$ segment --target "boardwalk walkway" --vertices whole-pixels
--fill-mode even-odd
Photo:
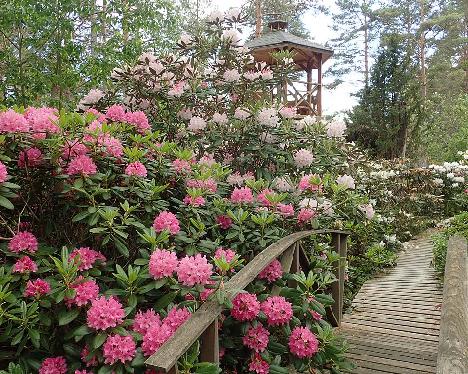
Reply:
[[[341,330],[350,344],[349,358],[358,366],[353,373],[362,374],[396,373],[401,374],[436,373],[437,352],[440,323],[440,308],[442,301],[442,290],[430,265],[432,257],[432,244],[427,237],[411,241],[405,252],[401,254],[397,266],[384,275],[375,278],[365,283],[353,302],[353,312],[344,316]]]

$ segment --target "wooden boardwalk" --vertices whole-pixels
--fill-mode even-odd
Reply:
[[[430,264],[432,257],[432,244],[428,238],[422,238],[410,242],[405,252],[400,255],[397,266],[386,273],[365,283],[353,302],[353,312],[345,315],[340,329],[350,344],[348,356],[358,366],[352,373],[361,374],[396,373],[400,374],[435,373],[436,369],[442,298],[442,289]]]

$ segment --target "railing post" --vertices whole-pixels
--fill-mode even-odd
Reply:
[[[169,370],[168,374],[178,374],[178,369],[177,364]]]
[[[201,340],[200,355],[201,362],[209,362],[214,364],[219,365],[219,339],[218,332],[219,328],[218,319],[217,317],[209,326],[204,332],[201,336]]]
[[[335,250],[340,257],[338,261],[333,264],[335,277],[337,278],[337,281],[333,283],[331,287],[332,291],[332,296],[334,300],[334,303],[331,308],[333,316],[332,321],[332,325],[336,326],[340,326],[341,322],[343,309],[344,289],[345,268],[347,252],[347,235],[338,233],[334,233],[332,236],[332,244]]]

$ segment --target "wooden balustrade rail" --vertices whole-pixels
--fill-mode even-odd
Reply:
[[[467,243],[466,239],[462,237],[457,236],[449,238],[447,252],[444,281],[443,300],[441,312],[441,321],[437,362],[437,374],[468,374],[468,266]]]
[[[334,230],[311,230],[294,233],[269,246],[259,254],[225,284],[225,290],[227,297],[231,300],[242,290],[255,279],[264,268],[275,259],[279,258],[284,272],[307,272],[309,268],[308,257],[300,244],[301,239],[320,234],[331,234],[333,246],[341,258],[334,265],[336,280],[332,285],[332,295],[334,299],[334,304],[331,309],[330,314],[334,326],[340,325],[342,315],[346,253],[346,239],[349,233],[344,231]],[[155,353],[146,360],[146,365],[167,373],[174,374],[178,373],[177,364],[178,359],[199,339],[201,344],[200,351],[200,358],[202,362],[219,363],[218,317],[222,313],[224,308],[215,300],[209,300],[201,305],[165,344]],[[272,294],[279,294],[280,289],[274,288]]]

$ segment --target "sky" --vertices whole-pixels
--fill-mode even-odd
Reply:
[[[328,89],[324,87],[322,96],[323,110],[323,114],[330,115],[351,109],[356,103],[356,98],[350,95],[360,90],[361,86],[356,77],[351,74],[346,82],[332,90]],[[310,33],[312,39],[317,42],[323,44],[334,37],[334,33],[331,27],[332,23],[331,16],[322,15],[318,16],[309,11],[303,16],[303,20]],[[228,10],[229,8],[241,6],[246,0],[212,0],[212,8],[224,11]],[[322,3],[327,6],[332,10],[335,6],[334,0],[322,0]],[[334,63],[333,57],[324,64],[324,71]],[[323,81],[325,85],[332,80],[326,76]]]

